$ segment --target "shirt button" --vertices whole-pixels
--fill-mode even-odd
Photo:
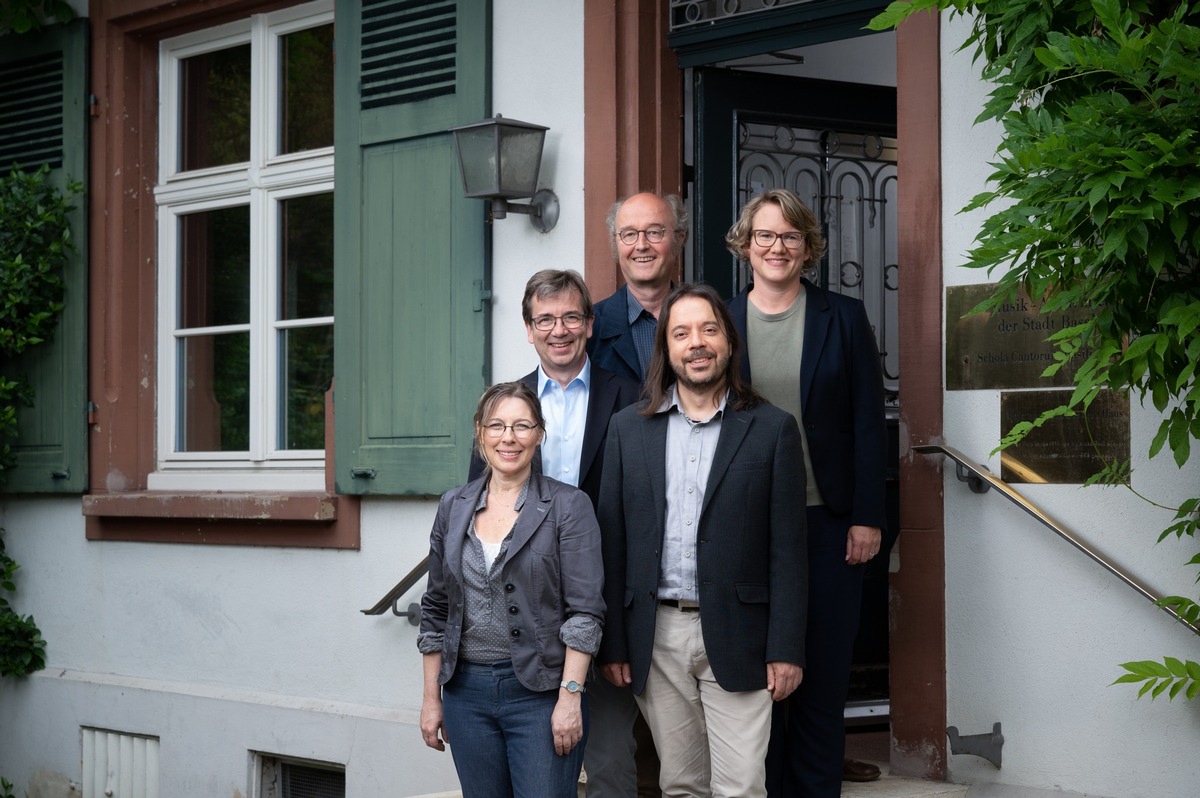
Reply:
[[[691,520],[685,520],[685,525],[689,526],[693,523],[692,522]]]
[[[518,607],[515,605],[510,605],[508,609],[509,613],[514,615],[518,613]]]
[[[696,461],[696,457],[694,456],[690,456],[689,459],[690,462],[694,462]]]
[[[515,591],[515,585],[512,583],[506,583],[505,587],[505,591],[510,593]]]
[[[690,551],[685,551],[684,556],[686,558],[691,558],[692,555]]]
[[[690,494],[694,492],[694,488],[692,487],[688,487],[686,491]]]
[[[520,638],[521,634],[520,630],[516,628],[512,628],[510,633],[512,638]]]

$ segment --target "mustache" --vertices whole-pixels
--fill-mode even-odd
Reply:
[[[700,359],[707,358],[716,360],[716,355],[713,351],[705,349],[700,349],[688,354],[684,359],[684,363],[689,363],[696,359]]]

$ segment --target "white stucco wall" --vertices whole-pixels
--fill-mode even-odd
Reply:
[[[20,681],[0,680],[0,774],[37,798],[74,798],[66,784],[79,778],[81,725],[161,737],[162,796],[247,796],[252,750],[345,764],[348,796],[418,796],[458,788],[451,757],[425,748],[418,729],[422,674],[414,627],[401,617],[361,615],[425,555],[435,506],[433,501],[369,498],[363,501],[360,551],[345,551],[99,542],[87,542],[78,498],[0,498],[0,524],[8,551],[20,564],[16,609],[33,613],[47,641],[47,669]],[[520,320],[520,300],[526,278],[540,268],[569,267],[582,271],[583,224],[583,200],[583,0],[494,0],[493,112],[549,126],[540,185],[554,188],[562,203],[559,225],[549,234],[537,234],[525,217],[514,214],[494,226],[493,378],[518,378],[537,362]],[[422,583],[402,603],[419,600]]]
[[[1135,659],[1200,658],[1196,637],[1055,535],[995,494],[977,496],[956,480],[948,463],[945,487],[948,722],[964,734],[989,733],[996,720],[1004,725],[1003,769],[974,756],[951,756],[949,773],[956,782],[991,782],[1120,798],[1190,798],[1197,794],[1196,740],[1200,738],[1200,709],[1194,702],[1136,699],[1136,687],[1108,685],[1123,672],[1117,664]],[[1123,489],[1061,485],[1020,485],[1019,492],[1161,594],[1195,595],[1196,568],[1182,565],[1196,552],[1195,541],[1153,543],[1173,515],[1151,507]],[[955,53],[968,31],[962,21],[944,25],[942,43],[942,158],[945,285],[992,282],[985,273],[960,267],[984,216],[957,213],[983,187],[1000,133],[995,126],[972,126],[987,93],[967,53]],[[1001,436],[999,391],[971,390],[945,393],[944,440],[999,474],[999,455],[988,456]],[[1132,401],[1131,440],[1136,489],[1167,505],[1193,494],[1200,471],[1194,465],[1181,473],[1166,454],[1149,463],[1145,455],[1159,419]]]

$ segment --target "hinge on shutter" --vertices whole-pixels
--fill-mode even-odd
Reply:
[[[86,404],[87,412],[87,425],[92,426],[96,425],[96,406],[94,402],[89,399]]]
[[[364,478],[367,479],[375,479],[377,474],[376,469],[369,467],[354,467],[350,469],[352,477],[356,479]]]
[[[70,468],[65,468],[63,469],[56,469],[51,471],[50,474],[51,478],[55,480],[70,480]]]
[[[474,280],[473,285],[475,290],[476,296],[473,309],[476,312],[481,312],[485,302],[492,300],[492,293],[490,289],[484,289],[482,280]]]

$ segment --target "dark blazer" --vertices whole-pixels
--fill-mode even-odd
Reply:
[[[571,486],[534,474],[501,567],[511,626],[510,648],[515,672],[521,683],[534,692],[559,688],[566,650],[558,635],[562,625],[570,617],[584,613],[604,622],[604,605],[601,594],[603,578],[599,531],[593,510],[585,494]],[[461,557],[471,520],[485,483],[481,478],[447,492],[441,498],[430,538],[428,587],[421,601],[421,632],[440,632],[444,635],[438,684],[446,684],[456,669],[464,617]]]
[[[610,296],[594,305],[594,328],[592,337],[588,340],[587,350],[593,364],[641,385],[644,379],[628,318],[628,287],[623,285]]]
[[[598,503],[603,467],[603,455],[609,420],[614,413],[636,402],[640,391],[640,385],[630,380],[607,371],[593,363],[591,370],[591,380],[579,469],[580,478],[579,486],[590,498],[594,508]],[[478,478],[483,472],[484,462],[478,454],[473,452],[469,476],[470,481]],[[538,395],[539,387],[537,383],[537,369],[520,379]],[[535,461],[535,469],[540,470],[540,456]]]
[[[807,299],[801,372],[801,408],[815,479],[825,503],[835,515],[849,515],[849,523],[885,528],[886,431],[881,364],[874,336],[861,301],[822,289],[805,279]],[[727,303],[742,342],[742,377],[752,383],[747,340],[747,289]]]
[[[706,488],[697,533],[698,590],[704,643],[716,680],[727,692],[766,688],[766,662],[781,661],[804,665],[807,598],[806,516],[804,510],[804,474],[798,425],[791,415],[766,403],[746,412],[726,408]],[[602,662],[630,662],[634,692],[640,694],[645,686],[653,648],[660,563],[666,511],[665,478],[667,415],[640,416],[632,406],[615,415],[610,424],[599,513],[603,543],[606,603],[610,609],[598,659]]]

